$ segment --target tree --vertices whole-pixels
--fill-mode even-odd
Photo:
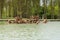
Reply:
[[[5,1],[4,3],[4,0],[0,0],[0,18],[2,18],[3,11],[4,5]]]
[[[60,18],[60,0],[58,0],[58,3],[59,11],[58,14],[59,12],[58,16],[59,20]]]

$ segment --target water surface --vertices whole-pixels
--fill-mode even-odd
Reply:
[[[60,22],[47,22],[49,23],[44,24],[46,23],[33,24],[1,24],[0,27],[0,40],[60,40]]]

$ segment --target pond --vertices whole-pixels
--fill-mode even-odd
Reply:
[[[46,23],[33,24],[3,24],[3,22],[0,26],[0,40],[60,40],[60,22],[47,22],[49,23],[44,24]]]

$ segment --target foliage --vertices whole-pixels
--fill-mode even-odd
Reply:
[[[44,15],[46,15],[48,19],[55,18],[60,18],[60,1],[58,0],[42,0],[42,3],[41,0],[0,0],[0,18],[13,18],[18,15],[20,15],[20,17],[28,18],[32,15],[38,14],[42,19],[43,14]],[[41,5],[42,4],[44,5]]]

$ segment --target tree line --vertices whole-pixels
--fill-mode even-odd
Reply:
[[[0,0],[0,16],[1,20],[3,18],[13,18],[18,15],[21,17],[26,18],[28,18],[32,15],[39,15],[40,19],[41,18],[44,16],[45,16],[49,19],[60,19],[60,0]]]

